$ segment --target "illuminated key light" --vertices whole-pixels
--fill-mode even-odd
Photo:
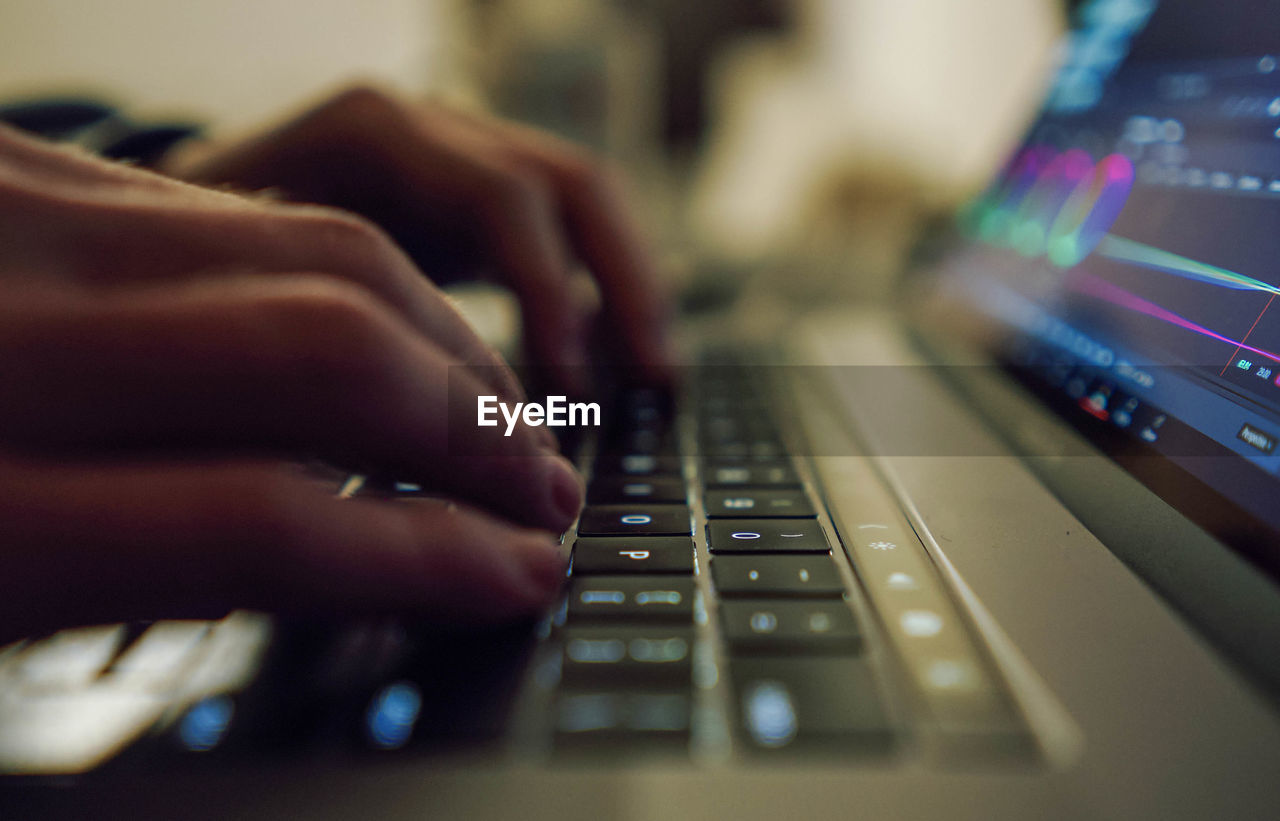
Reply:
[[[419,689],[411,682],[396,682],[382,689],[371,701],[366,714],[366,729],[370,740],[374,746],[384,749],[394,749],[404,746],[410,738],[420,713],[422,701]]]
[[[900,617],[899,623],[906,634],[913,637],[930,637],[938,634],[943,626],[943,621],[936,613],[926,610],[906,610]]]
[[[685,640],[677,637],[663,639],[636,638],[629,643],[629,654],[636,661],[646,663],[673,663],[683,660],[688,655],[688,645]]]
[[[584,604],[590,605],[597,604],[621,604],[625,603],[625,594],[621,591],[597,590],[587,590],[580,593],[580,601]]]
[[[193,704],[182,717],[178,727],[178,736],[185,749],[196,752],[202,752],[210,750],[217,746],[225,736],[230,724],[234,711],[234,705],[230,698],[224,695],[204,699]]]
[[[761,746],[774,748],[786,745],[796,736],[798,721],[789,691],[781,682],[769,680],[754,683],[746,692],[743,701],[743,706],[746,722],[753,740]]]
[[[620,517],[620,523],[628,525],[646,525],[652,523],[652,516],[645,514],[629,514]]]
[[[944,690],[968,689],[973,687],[976,682],[976,677],[973,670],[967,663],[948,660],[938,660],[929,665],[926,674],[926,680],[931,687]]]
[[[752,614],[749,621],[749,624],[753,632],[757,633],[766,634],[774,632],[779,624],[776,616],[773,612],[767,611],[759,611]]]
[[[645,473],[649,473],[654,471],[656,467],[656,461],[655,457],[648,455],[628,455],[622,459],[622,467],[623,471],[630,474]]]
[[[886,582],[889,587],[894,590],[914,590],[918,586],[916,580],[910,575],[904,572],[892,572],[888,577]]]
[[[566,646],[566,654],[573,662],[590,664],[597,663],[615,663],[621,660],[626,655],[626,645],[620,639],[592,639],[574,638]]]
[[[678,591],[666,590],[657,590],[653,591],[643,591],[636,594],[635,599],[636,604],[642,606],[653,604],[678,605],[682,600],[682,596]]]

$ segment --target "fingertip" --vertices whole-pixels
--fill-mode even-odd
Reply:
[[[538,535],[524,541],[519,550],[519,560],[528,583],[527,587],[540,604],[545,605],[561,588],[567,576],[567,562],[561,554],[558,541],[548,535]]]
[[[585,492],[581,476],[569,460],[558,454],[548,454],[546,474],[550,500],[548,523],[558,532],[564,532],[577,516],[582,505]]]

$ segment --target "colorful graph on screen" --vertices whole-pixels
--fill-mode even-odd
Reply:
[[[963,222],[971,234],[986,242],[1010,248],[1030,258],[1045,256],[1055,266],[1066,269],[1079,263],[1099,245],[1123,208],[1134,183],[1133,161],[1121,154],[1110,154],[1095,163],[1088,153],[1078,148],[1060,152],[1046,146],[1031,146],[1018,154],[999,178],[999,182],[970,209]]]
[[[1077,147],[1063,151],[1035,144],[1018,153],[997,180],[996,184],[962,215],[961,227],[979,241],[1013,250],[1027,258],[1044,258],[1054,269],[1073,269],[1091,254],[1113,261],[1229,290],[1280,295],[1279,285],[1108,232],[1123,210],[1134,185],[1135,171],[1132,161],[1123,154],[1110,154],[1095,162],[1087,152]],[[1238,339],[1218,331],[1079,269],[1067,277],[1066,288],[1207,338],[1278,361],[1280,353],[1247,344],[1248,334]]]

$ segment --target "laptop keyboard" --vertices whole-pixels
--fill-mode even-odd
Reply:
[[[727,746],[755,750],[795,749],[812,745],[863,752],[889,750],[893,739],[892,724],[866,651],[862,626],[852,610],[818,508],[746,371],[713,367],[694,389],[693,437],[678,429],[676,417],[663,395],[641,390],[625,394],[590,466],[587,503],[575,532],[566,603],[548,640],[559,645],[561,670],[554,710],[557,747],[660,741],[683,749],[698,728],[699,709],[709,713],[705,724],[722,723],[732,736]]]
[[[923,737],[1026,760],[1034,749],[1024,723],[896,503],[863,459],[853,468],[866,496],[838,533],[813,480],[811,463],[793,457],[754,372],[741,367],[706,367],[680,407],[661,391],[625,391],[605,420],[614,420],[580,455],[588,481],[586,506],[565,539],[572,558],[562,603],[541,622],[491,630],[425,627],[393,619],[287,624],[242,612],[216,622],[166,622],[73,630],[0,650],[0,773],[81,772],[113,759],[132,763],[276,749],[452,749],[479,745],[525,758],[659,754],[709,763],[759,755],[899,756]],[[416,484],[352,478],[342,482],[341,495],[422,496]],[[65,719],[78,709],[98,728],[96,737]],[[117,723],[104,730],[101,714],[120,711]]]

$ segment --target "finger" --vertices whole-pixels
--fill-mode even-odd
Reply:
[[[586,341],[588,317],[572,286],[569,257],[563,241],[563,232],[553,192],[537,174],[500,164],[487,165],[482,160],[477,167],[480,218],[490,238],[498,262],[521,304],[525,340],[534,364],[547,367],[560,384],[576,394],[588,390]]]
[[[596,276],[605,297],[605,307],[619,324],[624,351],[654,378],[669,378],[672,365],[666,339],[666,329],[670,314],[669,299],[648,248],[626,208],[622,187],[614,172],[579,147],[548,134],[521,125],[461,112],[455,116],[475,129],[493,136],[520,159],[535,166],[553,187],[573,250]]]
[[[491,254],[521,301],[527,341],[536,364],[546,364],[565,386],[581,390],[584,386],[586,319],[578,310],[569,285],[570,260],[554,191],[535,168],[512,162],[495,140],[463,131],[446,121],[425,123],[420,113],[376,92],[357,89],[341,97],[320,119],[343,113],[342,123],[330,122],[327,128],[339,131],[346,150],[355,151],[376,177],[390,183],[386,197],[409,213],[421,215],[424,221],[438,220],[441,202],[479,224]]]
[[[14,637],[70,624],[175,617],[216,617],[235,607],[298,613],[332,611],[415,611],[430,615],[498,620],[535,613],[549,604],[565,575],[557,543],[547,533],[521,528],[461,505],[340,500],[292,467],[269,463],[235,462],[177,465],[51,465],[0,460],[0,591],[0,622]]]
[[[73,219],[78,256],[84,261],[80,274],[91,283],[171,280],[179,276],[202,276],[215,269],[260,272],[311,271],[343,278],[364,287],[403,315],[418,331],[469,364],[504,397],[517,402],[525,397],[519,382],[501,357],[479,338],[469,324],[379,228],[358,217],[328,208],[261,203],[199,189],[198,195],[174,201],[173,191],[138,192],[125,200],[85,201],[79,190],[40,205],[50,225]]]
[[[533,428],[519,420],[510,428],[477,426],[478,398],[493,391],[447,353],[423,338],[383,304],[352,284],[326,277],[277,275],[273,277],[224,277],[132,291],[71,297],[14,295],[0,309],[0,382],[22,388],[0,393],[0,440],[17,449],[205,448],[325,454],[342,464],[372,467],[386,474],[442,488],[519,521],[559,531],[570,523],[581,500],[581,483],[571,465],[544,446]]]
[[[117,163],[107,163],[76,151],[0,131],[0,179],[5,189],[0,215],[9,230],[4,238],[17,258],[39,269],[54,270],[86,284],[107,285],[204,273],[211,269],[240,269],[250,271],[314,270],[352,280],[387,301],[425,335],[442,344],[465,362],[479,366],[501,394],[518,401],[523,395],[517,380],[498,355],[479,339],[465,321],[382,231],[356,216],[331,209],[285,205],[197,187]],[[23,253],[33,236],[42,242]]]

